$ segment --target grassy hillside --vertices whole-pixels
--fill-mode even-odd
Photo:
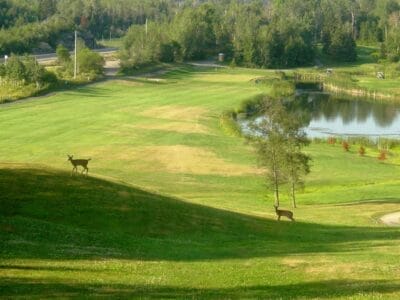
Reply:
[[[400,294],[400,278],[398,257],[400,229],[384,227],[377,220],[380,215],[399,209],[398,152],[393,151],[387,162],[380,163],[372,149],[368,149],[368,157],[358,157],[355,147],[351,153],[344,153],[339,145],[312,144],[307,150],[313,158],[312,172],[307,181],[307,188],[299,197],[300,208],[295,211],[296,223],[275,221],[271,200],[266,193],[262,175],[251,147],[239,138],[227,135],[221,126],[219,117],[224,110],[238,107],[242,101],[268,90],[251,80],[262,76],[275,77],[275,72],[240,69],[209,70],[189,68],[180,68],[154,79],[121,78],[40,99],[0,106],[0,297],[32,296],[39,298],[99,296],[107,297],[252,298],[398,298]],[[71,176],[67,153],[79,157],[91,157],[89,177]],[[285,198],[283,205],[290,206]]]

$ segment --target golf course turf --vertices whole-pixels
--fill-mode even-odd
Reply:
[[[382,215],[399,210],[400,174],[398,149],[392,148],[386,162],[378,161],[376,149],[368,148],[364,158],[357,154],[357,145],[352,146],[349,152],[344,152],[341,145],[314,142],[304,150],[312,157],[311,174],[307,177],[305,190],[298,195],[298,209],[293,210],[296,222],[276,221],[272,195],[266,188],[263,170],[258,167],[254,150],[242,138],[228,134],[220,122],[223,111],[237,108],[244,101],[268,91],[268,86],[255,84],[253,79],[260,77],[275,78],[275,71],[234,68],[211,69],[180,66],[157,78],[119,78],[42,98],[0,105],[0,297],[64,298],[96,296],[122,298],[258,298],[307,299],[311,298],[396,299],[400,298],[400,228],[384,226],[378,221]],[[66,160],[68,154],[78,158],[91,158],[88,176],[71,176],[72,165]],[[290,208],[288,193],[283,189],[281,206]]]

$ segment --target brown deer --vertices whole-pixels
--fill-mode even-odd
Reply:
[[[275,211],[278,217],[278,221],[280,221],[281,216],[284,216],[291,220],[291,221],[295,221],[293,217],[293,212],[286,210],[282,210],[278,209],[278,206],[274,205]]]
[[[82,174],[83,174],[85,170],[87,175],[89,170],[87,166],[89,162],[92,159],[73,159],[73,155],[68,155],[68,161],[70,161],[73,166],[72,172],[71,173],[72,176],[74,172],[74,170],[76,174],[78,172],[77,167],[79,166],[83,167]]]

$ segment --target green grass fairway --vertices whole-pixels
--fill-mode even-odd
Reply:
[[[257,77],[276,77],[273,71],[239,69],[198,69],[187,67],[178,68],[157,78],[147,79],[120,78],[47,97],[0,106],[0,298],[86,298],[90,296],[108,298],[213,298],[308,299],[312,298],[395,299],[400,298],[400,229],[387,227],[379,223],[379,215],[400,210],[400,172],[398,151],[393,149],[386,163],[378,162],[376,150],[367,149],[367,157],[358,157],[356,145],[346,154],[340,147],[314,143],[305,150],[313,157],[312,172],[307,179],[306,190],[298,196],[299,208],[295,210],[296,222],[276,222],[270,195],[266,192],[262,172],[257,166],[254,151],[243,139],[227,134],[220,124],[220,116],[224,110],[236,108],[245,100],[268,91],[251,81]],[[71,167],[66,154],[73,154],[77,158],[91,158],[89,176],[70,176]],[[291,206],[283,191],[283,206]]]

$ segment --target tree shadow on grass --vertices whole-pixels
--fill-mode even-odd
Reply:
[[[378,227],[366,227],[334,226],[301,222],[278,222],[274,220],[241,214],[200,205],[142,190],[122,183],[106,181],[98,178],[78,176],[71,177],[69,173],[51,169],[29,168],[8,168],[0,168],[0,257],[6,258],[77,259],[119,258],[149,260],[194,261],[215,259],[265,257],[305,253],[342,252],[360,250],[384,244],[400,238],[400,230],[394,228]]]
[[[27,280],[24,278],[9,277],[2,280],[0,287],[3,296],[8,297],[18,296],[34,298],[86,297],[84,296],[115,298],[135,298],[140,297],[162,299],[170,298],[195,299],[281,299],[293,299],[328,298],[361,296],[365,297],[378,294],[391,294],[400,292],[400,283],[395,281],[375,280],[336,280],[316,281],[297,284],[268,285],[248,286],[229,288],[206,288],[202,289],[194,288],[184,288],[176,286],[121,284],[86,284],[73,282],[61,283],[56,280]]]
[[[96,83],[95,83],[93,83],[93,84],[80,87],[73,91],[74,95],[77,93],[81,96],[87,97],[90,98],[105,98],[110,97],[110,91],[106,88],[98,85],[104,83],[104,81]]]

